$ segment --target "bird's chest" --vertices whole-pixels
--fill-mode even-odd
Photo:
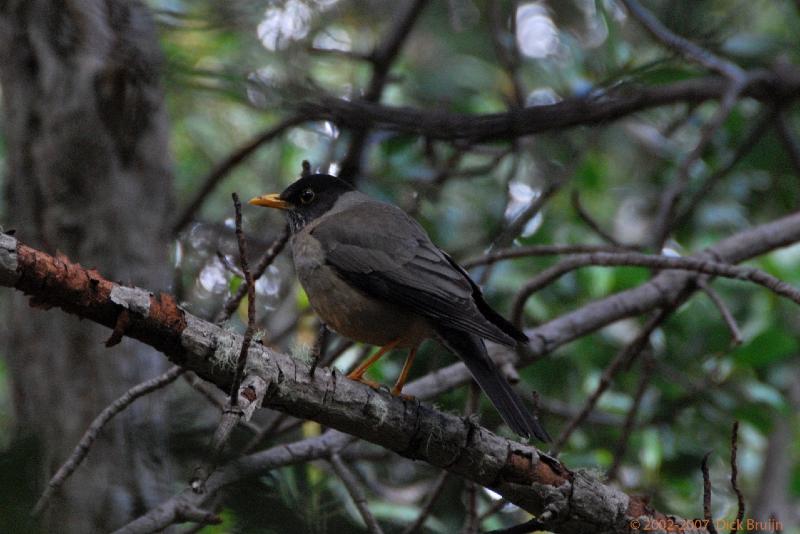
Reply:
[[[422,323],[420,319],[395,306],[370,297],[351,286],[339,276],[333,268],[325,263],[323,250],[319,242],[312,236],[306,233],[300,233],[293,238],[292,247],[293,257],[298,278],[308,296],[309,302],[315,312],[329,328],[350,339],[376,345],[385,345],[399,338],[403,338],[402,346],[414,346],[428,334],[426,325],[416,323]]]

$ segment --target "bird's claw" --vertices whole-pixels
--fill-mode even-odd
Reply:
[[[390,392],[392,396],[395,396],[400,398],[405,401],[413,401],[417,399],[412,395],[404,394],[401,392],[403,391],[396,388],[392,388]]]
[[[354,376],[349,375],[346,377],[357,382],[362,383],[376,390],[380,390],[382,386],[380,383],[370,380],[361,376],[354,375]]]

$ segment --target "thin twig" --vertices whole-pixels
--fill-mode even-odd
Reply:
[[[678,53],[684,57],[696,63],[731,80],[740,80],[746,77],[742,69],[733,63],[720,57],[688,40],[674,33],[661,23],[654,15],[635,0],[621,0],[629,12],[649,33],[668,48]]]
[[[466,269],[481,265],[489,265],[501,260],[533,257],[587,253],[602,252],[624,252],[630,249],[628,249],[607,245],[581,244],[570,245],[566,244],[555,244],[551,245],[532,245],[506,248],[500,249],[459,263]]]
[[[762,114],[730,157],[727,162],[709,176],[698,190],[685,202],[685,206],[675,217],[672,227],[679,228],[684,225],[700,203],[708,199],[716,184],[730,172],[754,147],[763,137],[768,128],[774,123],[777,108],[773,106]]]
[[[730,332],[732,337],[731,342],[732,346],[737,346],[741,344],[743,340],[742,334],[735,319],[727,306],[718,293],[703,279],[698,279],[697,283],[700,288],[709,298],[717,308]]]
[[[505,72],[511,82],[513,89],[512,101],[508,103],[511,110],[525,107],[525,92],[518,75],[520,60],[519,51],[516,45],[516,18],[513,14],[516,14],[516,2],[512,2],[508,10],[513,16],[507,18],[502,11],[503,3],[498,0],[494,0],[489,4],[488,15],[493,45],[498,62]],[[511,26],[510,31],[506,31],[504,21],[510,18]]]
[[[186,372],[184,376],[185,381],[195,390],[221,411],[227,409],[227,398],[221,390],[215,386],[209,383],[204,381],[193,372]],[[240,419],[238,423],[255,435],[259,435],[263,429],[251,421]]]
[[[316,369],[319,364],[321,359],[323,359],[327,348],[329,337],[329,331],[326,325],[320,321],[318,332],[314,345],[311,352],[312,362],[309,372],[309,376],[313,378],[315,374]]]
[[[306,121],[306,117],[301,113],[287,118],[272,127],[257,135],[237,149],[213,168],[205,178],[199,180],[202,184],[195,196],[177,218],[172,228],[173,235],[178,234],[191,221],[206,199],[229,172],[253,153],[260,146],[271,141],[288,129]]]
[[[253,274],[253,280],[257,280],[261,278],[269,266],[273,263],[275,259],[285,247],[290,237],[288,226],[286,226],[278,237],[273,242],[264,254],[259,261]],[[225,303],[222,309],[215,318],[215,323],[220,324],[228,320],[238,307],[241,301],[248,292],[248,285],[242,283],[239,287],[235,295],[232,295]]]
[[[382,530],[380,526],[369,509],[367,500],[365,495],[354,475],[344,463],[338,453],[331,455],[329,460],[332,467],[350,495],[354,503],[366,525],[368,530],[372,534],[382,534]]]
[[[424,181],[424,184],[419,184],[423,189],[422,193],[419,190],[413,199],[413,203],[407,211],[413,216],[417,214],[427,193],[428,194],[438,195],[443,191],[443,186],[451,177],[455,175],[455,171],[464,155],[468,147],[457,147],[448,158],[440,161],[436,156],[436,152],[433,148],[432,143],[427,143],[425,155],[428,160],[428,165],[436,171],[433,179]]]
[[[390,69],[428,0],[410,0],[405,9],[395,21],[382,43],[374,50],[370,56],[373,68],[372,77],[362,99],[366,102],[378,102],[385,86],[388,81]],[[339,175],[343,180],[352,181],[360,171],[360,162],[364,146],[367,139],[369,129],[364,127],[353,130],[348,151],[343,159]]]
[[[466,503],[466,512],[462,529],[462,534],[475,534],[479,531],[480,525],[478,522],[478,510],[477,512],[478,500],[477,487],[472,481],[465,481],[464,488],[464,494]],[[480,390],[476,382],[473,381],[470,385],[465,406],[464,413],[467,418],[473,417],[477,410],[480,397]]]
[[[571,202],[574,209],[580,219],[604,241],[613,246],[619,248],[623,248],[623,245],[613,236],[604,230],[585,209],[580,201],[579,191],[576,189],[571,192]]]
[[[231,263],[227,256],[220,251],[218,249],[215,254],[217,258],[221,263],[226,270],[235,276],[242,278],[244,278],[241,270]]]
[[[733,81],[721,99],[719,107],[709,121],[705,123],[701,129],[700,139],[690,153],[679,164],[673,183],[664,191],[654,223],[655,248],[660,250],[675,225],[674,214],[681,197],[688,187],[691,170],[710,143],[714,135],[731,113],[745,85],[745,81]]]
[[[464,487],[464,491],[466,503],[466,515],[464,521],[464,525],[461,531],[464,534],[477,534],[479,531],[477,507],[478,503],[477,486],[474,482],[466,481]]]
[[[239,398],[242,393],[242,382],[247,362],[248,352],[253,338],[255,319],[255,284],[247,259],[247,245],[242,226],[241,202],[235,191],[232,195],[235,213],[235,231],[239,252],[241,270],[243,274],[248,298],[247,317],[247,323],[236,365],[235,371],[232,381],[227,405],[222,410],[220,421],[211,440],[211,457],[202,465],[196,468],[191,483],[193,490],[197,492],[204,491],[206,481],[218,464],[220,458],[234,428],[244,418],[245,410],[239,403]],[[247,394],[253,397],[247,397],[248,404],[260,404],[257,394],[253,395]]]
[[[701,468],[703,480],[703,509],[704,517],[709,534],[718,534],[715,526],[711,510],[711,500],[712,490],[708,465],[708,459],[712,452],[710,451],[704,455],[701,464]]]
[[[737,526],[741,524],[744,517],[745,509],[745,504],[744,497],[741,490],[738,485],[738,469],[737,462],[738,440],[739,421],[738,420],[733,423],[731,438],[731,485],[737,497],[737,512],[736,521],[730,531],[730,534],[738,532]]]
[[[593,409],[601,396],[612,383],[616,373],[643,351],[648,343],[652,333],[672,312],[674,308],[670,307],[661,310],[650,318],[642,328],[637,337],[618,353],[608,366],[604,370],[595,391],[590,395],[580,412],[569,422],[554,443],[551,449],[553,453],[560,451],[571,435],[586,418]]]
[[[280,429],[281,425],[290,417],[286,415],[287,414],[276,412],[271,422],[259,430],[242,449],[242,454],[246,454],[251,452],[254,450],[269,436]]]
[[[402,534],[415,534],[424,524],[427,519],[431,514],[434,505],[441,494],[449,477],[448,471],[442,471],[438,476],[437,480],[429,491],[427,498],[422,506],[418,515],[414,522],[405,529]]]
[[[728,79],[730,83],[721,100],[719,108],[708,122],[703,126],[700,139],[695,147],[680,164],[674,182],[664,193],[655,222],[655,244],[657,249],[661,248],[674,225],[672,220],[677,203],[687,187],[691,168],[700,158],[713,136],[730,114],[740,95],[748,83],[747,73],[737,65],[716,55],[711,52],[672,32],[667,28],[649,11],[643,7],[635,0],[621,0],[629,11],[649,33],[668,48],[712,71],[716,72]]]
[[[51,479],[31,512],[31,516],[37,516],[44,510],[53,494],[61,487],[66,480],[77,468],[88,454],[103,427],[115,416],[127,408],[137,399],[169,384],[186,371],[178,366],[174,366],[161,375],[143,382],[131,388],[109,405],[94,419],[69,457],[62,465]]]
[[[500,248],[509,246],[519,235],[531,219],[537,215],[548,201],[558,192],[572,173],[575,166],[573,163],[558,176],[553,180],[547,183],[541,191],[540,195],[536,198],[518,215],[513,220],[509,222],[505,229],[496,237],[492,244],[492,248]]]
[[[653,255],[632,252],[616,253],[598,252],[568,257],[543,271],[524,285],[518,293],[512,308],[512,323],[520,324],[525,302],[533,293],[555,281],[568,272],[587,266],[621,266],[692,271],[709,275],[746,281],[762,286],[781,296],[800,304],[800,290],[761,270],[750,267],[742,267],[700,258]]]
[[[234,191],[232,195],[235,211],[235,229],[239,252],[241,269],[244,275],[248,300],[247,307],[247,324],[237,362],[236,369],[230,392],[230,400],[231,406],[238,406],[239,389],[247,361],[247,356],[255,328],[255,285],[253,276],[249,268],[247,257],[247,245],[242,226],[241,204],[238,196]]]
[[[641,406],[641,402],[653,376],[653,372],[655,367],[653,359],[649,354],[642,359],[642,371],[637,389],[634,395],[632,404],[626,415],[625,421],[622,427],[622,431],[615,450],[612,465],[609,469],[607,476],[610,481],[616,479],[622,460],[627,450],[631,435],[635,425],[637,415]]]

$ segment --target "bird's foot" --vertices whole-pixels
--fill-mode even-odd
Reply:
[[[350,375],[347,375],[347,378],[364,384],[376,390],[380,390],[382,386],[380,383],[370,380],[366,378],[361,375],[355,375],[351,373]]]
[[[402,392],[402,388],[393,387],[390,392],[392,396],[396,396],[401,398],[402,400],[407,401],[413,401],[417,399],[412,395],[403,394]]]

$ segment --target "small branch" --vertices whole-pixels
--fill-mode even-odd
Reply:
[[[571,202],[580,219],[604,241],[610,245],[617,248],[624,248],[624,246],[616,240],[616,238],[604,230],[585,209],[580,201],[579,193],[577,190],[573,190],[571,194]]]
[[[711,499],[712,491],[708,465],[708,459],[712,452],[708,452],[703,457],[701,464],[701,468],[703,479],[703,508],[704,518],[707,523],[707,529],[710,534],[717,534],[716,527],[715,527],[711,510]]]
[[[628,249],[607,245],[579,244],[572,245],[562,244],[556,244],[552,245],[534,245],[504,248],[461,262],[461,264],[466,270],[481,265],[489,265],[501,260],[557,255],[603,252],[624,252]]]
[[[238,245],[241,270],[243,274],[248,296],[247,325],[242,339],[231,385],[228,403],[222,410],[219,424],[212,439],[210,460],[204,466],[198,467],[191,483],[194,490],[199,492],[203,491],[208,477],[216,467],[222,452],[229,439],[233,429],[242,419],[249,420],[255,408],[261,404],[267,388],[265,381],[259,377],[248,377],[248,384],[242,382],[254,331],[255,315],[255,284],[247,259],[247,245],[242,226],[241,204],[238,195],[234,192],[232,196],[235,212],[235,231]],[[240,407],[240,399],[243,395],[246,401]]]
[[[655,248],[660,250],[671,231],[675,226],[674,213],[681,197],[688,187],[691,170],[695,163],[701,159],[703,153],[710,143],[714,135],[731,113],[745,86],[745,81],[733,80],[723,96],[718,109],[708,122],[703,125],[699,141],[688,155],[681,162],[677,170],[675,180],[664,192],[654,224]]]
[[[685,203],[685,208],[676,216],[672,228],[680,228],[694,212],[700,203],[707,200],[717,183],[729,173],[754,147],[763,137],[765,133],[773,123],[776,116],[777,107],[773,106],[762,114],[725,164],[710,175],[703,184]]]
[[[554,453],[561,450],[573,432],[582,424],[589,414],[593,410],[599,399],[612,383],[617,372],[639,355],[646,347],[653,331],[666,320],[674,309],[670,307],[662,310],[648,320],[634,340],[618,353],[612,361],[605,369],[595,390],[588,398],[580,412],[570,421],[555,441],[551,450]]]
[[[244,276],[240,269],[233,265],[225,254],[218,250],[217,250],[215,254],[217,258],[221,263],[225,269],[227,271],[235,276],[239,277],[244,279]]]
[[[674,182],[664,193],[654,225],[655,249],[661,249],[674,225],[673,216],[677,204],[687,187],[692,166],[699,160],[715,133],[728,117],[748,82],[748,75],[743,69],[731,62],[717,56],[711,52],[672,32],[667,28],[649,11],[643,7],[635,0],[621,0],[627,9],[652,36],[668,48],[708,69],[725,77],[730,82],[723,95],[719,107],[712,118],[703,126],[700,139],[695,147],[680,164]]]
[[[202,184],[195,196],[177,218],[172,228],[173,235],[180,233],[193,218],[207,198],[232,169],[244,161],[262,145],[271,141],[290,128],[304,122],[308,119],[302,114],[297,114],[285,119],[274,126],[257,135],[236,150],[213,168],[205,178],[199,180]]]
[[[363,491],[355,477],[348,467],[344,463],[338,454],[332,454],[329,460],[332,467],[346,488],[366,525],[368,530],[372,534],[382,534],[383,532],[380,526],[370,511],[366,497]]]
[[[719,57],[711,52],[672,32],[657,19],[654,15],[635,0],[621,0],[629,12],[654,38],[664,44],[667,48],[696,63],[733,81],[745,79],[745,75],[741,68],[729,61]]]
[[[444,471],[439,474],[437,479],[428,493],[427,498],[422,506],[418,515],[414,522],[405,529],[402,534],[416,534],[431,514],[434,505],[441,494],[449,477],[448,471]]]
[[[516,2],[512,2],[509,10],[512,14],[510,18],[512,27],[510,32],[506,32],[504,25],[504,14],[502,9],[503,5],[499,0],[492,0],[488,8],[488,15],[493,45],[498,62],[505,72],[511,82],[513,89],[512,101],[508,104],[511,110],[523,108],[525,104],[525,92],[518,75],[520,61],[519,52],[516,46],[516,19],[514,15],[516,11]]]
[[[44,510],[53,494],[60,488],[67,479],[77,468],[88,454],[103,427],[115,416],[123,411],[137,399],[169,384],[186,371],[178,366],[174,366],[160,376],[150,379],[131,388],[102,411],[93,421],[69,457],[53,476],[31,512],[31,516],[37,516]]]
[[[717,308],[720,313],[732,336],[731,342],[733,346],[737,346],[741,344],[743,340],[742,334],[735,319],[726,304],[715,290],[703,279],[698,279],[697,284],[709,298]]]
[[[748,281],[766,288],[781,296],[800,304],[800,290],[759,269],[748,267],[741,267],[709,260],[690,257],[679,257],[643,254],[634,252],[616,253],[597,252],[569,257],[543,271],[523,286],[517,295],[512,310],[512,322],[520,324],[525,302],[533,293],[555,281],[568,272],[587,266],[631,266],[658,269],[682,270],[739,280]]]
[[[312,362],[309,372],[312,379],[318,366],[326,351],[329,339],[329,331],[326,325],[320,321],[318,332],[314,345],[311,352]]]
[[[609,480],[615,480],[623,458],[627,450],[631,435],[633,430],[636,425],[636,417],[639,411],[641,405],[641,401],[652,379],[655,366],[652,357],[648,356],[642,359],[642,370],[637,389],[634,395],[632,404],[626,416],[618,442],[614,452],[614,459],[607,475]]]
[[[466,512],[462,529],[462,534],[475,534],[479,531],[480,525],[478,522],[478,513],[477,509],[478,503],[477,486],[473,483],[469,481],[465,481],[464,488],[465,506]],[[477,410],[480,397],[480,390],[477,383],[473,382],[469,387],[464,413],[469,425]]]
[[[531,201],[529,205],[516,217],[511,221],[507,225],[494,240],[492,244],[492,248],[501,248],[509,246],[519,235],[528,223],[561,188],[572,174],[577,165],[574,160],[567,168],[561,170],[558,176],[557,176],[546,184],[538,197]]]
[[[285,247],[290,237],[288,226],[285,226],[278,238],[275,239],[259,261],[253,274],[253,281],[260,279],[275,259]],[[229,319],[238,307],[244,296],[248,294],[249,286],[246,284],[241,284],[235,295],[231,296],[225,303],[224,307],[215,318],[215,323],[219,324],[223,323]]]
[[[733,425],[731,437],[731,485],[733,490],[737,497],[737,512],[736,521],[730,531],[730,534],[738,532],[736,526],[741,524],[744,518],[745,508],[745,504],[744,497],[738,485],[738,474],[737,457],[739,421],[735,421]]]
[[[218,409],[221,411],[227,410],[227,396],[217,387],[209,383],[204,381],[195,374],[191,372],[186,372],[184,376],[185,381],[195,390],[199,393]],[[256,436],[260,434],[262,430],[259,426],[250,421],[240,419],[239,423],[249,431]]]
[[[269,384],[265,379],[255,374],[250,374],[245,377],[237,391],[237,397],[235,402],[229,399],[222,411],[219,423],[211,440],[210,457],[196,468],[189,486],[197,493],[204,493],[206,489],[206,483],[210,475],[217,467],[223,451],[230,438],[233,429],[242,422],[248,422],[256,409],[260,407],[266,394]],[[260,436],[262,432],[257,432],[255,436]]]
[[[362,99],[365,102],[379,102],[385,85],[388,81],[390,69],[415,23],[418,19],[428,0],[409,0],[407,6],[400,16],[396,18],[394,24],[383,41],[372,53],[370,57],[373,67],[372,77]],[[343,159],[339,176],[343,179],[351,182],[360,171],[360,162],[365,143],[367,139],[369,127],[354,128],[347,153]]]
[[[247,261],[247,244],[242,228],[241,204],[238,196],[234,191],[232,195],[235,211],[235,229],[239,251],[241,269],[244,275],[248,300],[247,318],[247,324],[243,339],[230,394],[230,402],[233,407],[238,405],[239,388],[247,361],[248,352],[254,332],[255,314],[255,283]]]
[[[162,531],[174,523],[181,521],[175,510],[185,505],[200,507],[213,500],[220,490],[230,484],[268,473],[273,470],[283,466],[294,465],[326,457],[345,446],[352,441],[352,437],[334,431],[330,431],[321,435],[286,444],[284,443],[262,451],[232,460],[215,471],[209,478],[204,493],[197,493],[189,487],[117,530],[113,534],[146,534]]]
[[[478,534],[479,530],[477,508],[478,504],[477,485],[471,482],[466,482],[464,488],[464,492],[466,503],[466,514],[463,527],[461,531],[462,534]]]

